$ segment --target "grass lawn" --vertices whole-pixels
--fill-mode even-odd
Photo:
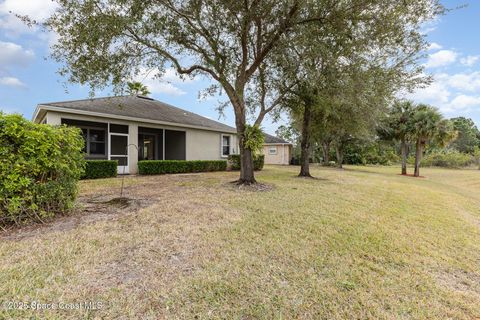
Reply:
[[[397,176],[399,167],[348,167],[344,170],[313,167],[312,174],[322,179],[313,180],[296,178],[298,167],[267,166],[257,177],[259,181],[275,186],[273,190],[262,192],[235,189],[229,183],[239,175],[232,172],[125,178],[126,195],[131,201],[125,204],[107,201],[118,195],[121,179],[81,181],[81,208],[74,214],[39,227],[26,227],[0,236],[0,304],[0,318],[25,318],[34,317],[54,319],[134,318],[155,319],[163,318],[284,319],[480,319],[480,170],[422,169],[423,178]],[[5,306],[34,301],[41,303],[64,303],[73,310],[8,310]],[[69,303],[101,302],[96,310],[77,308]]]

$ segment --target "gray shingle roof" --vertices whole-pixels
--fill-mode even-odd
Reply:
[[[263,141],[267,144],[290,144],[289,142],[281,138],[264,133],[265,141]]]
[[[147,97],[135,96],[117,96],[113,97],[97,98],[81,100],[59,102],[43,103],[39,105],[59,107],[67,109],[95,112],[104,114],[131,117],[148,120],[162,121],[182,125],[186,125],[202,127],[212,130],[231,132],[236,130],[234,128],[199,115],[170,105]]]

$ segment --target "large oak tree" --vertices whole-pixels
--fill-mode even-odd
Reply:
[[[259,124],[263,119],[278,103],[266,99],[248,104],[252,78],[266,83],[261,71],[272,51],[288,46],[293,34],[299,32],[305,25],[314,24],[332,30],[331,35],[335,37],[335,23],[346,20],[352,12],[360,12],[362,3],[368,6],[371,1],[350,0],[346,1],[328,0],[292,0],[288,1],[266,0],[223,1],[217,0],[55,0],[59,5],[57,10],[43,25],[59,35],[58,42],[53,48],[53,57],[64,64],[60,73],[68,77],[68,81],[90,85],[93,89],[112,85],[118,89],[145,68],[163,70],[172,66],[180,75],[193,76],[203,75],[214,81],[214,87],[225,92],[234,111],[240,147],[241,161],[240,183],[254,183],[252,152],[247,146],[245,134],[249,106],[254,105],[257,111],[255,123]]]

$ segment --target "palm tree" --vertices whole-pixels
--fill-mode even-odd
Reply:
[[[412,119],[415,107],[413,101],[403,100],[396,100],[393,104],[388,113],[383,126],[382,126],[380,134],[385,140],[395,140],[400,142],[401,148],[401,154],[402,164],[401,175],[407,175],[407,159],[409,151],[409,147],[408,146],[411,139],[411,128],[409,124]]]
[[[416,149],[415,158],[415,167],[414,176],[419,177],[419,170],[421,159],[423,154],[424,148],[429,142],[434,141],[440,144],[444,144],[451,140],[455,135],[451,122],[443,118],[443,117],[436,107],[421,104],[415,107],[413,116],[412,116],[408,130],[412,133],[415,138]]]
[[[127,85],[128,86],[127,91],[130,95],[141,95],[146,96],[150,94],[150,92],[146,86],[140,82],[128,82]]]

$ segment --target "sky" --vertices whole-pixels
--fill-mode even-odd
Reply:
[[[49,47],[55,40],[55,35],[46,33],[34,28],[27,27],[10,12],[27,15],[38,21],[46,19],[55,9],[55,3],[50,0],[0,0],[0,110],[9,113],[20,113],[30,119],[37,104],[42,103],[89,98],[89,88],[76,84],[65,84],[66,79],[57,74],[59,65],[49,57]],[[438,107],[446,117],[464,116],[472,118],[480,128],[480,34],[480,0],[443,0],[443,4],[452,11],[423,27],[430,45],[424,62],[426,74],[432,75],[434,82],[428,87],[406,95],[406,97],[420,103],[426,103]],[[142,77],[140,80],[149,87],[153,98],[222,122],[234,127],[234,117],[231,108],[227,109],[221,117],[216,109],[220,101],[226,100],[226,95],[199,100],[199,91],[208,87],[212,83],[206,78],[181,80],[172,69],[168,69],[161,80]],[[284,116],[277,124],[267,117],[262,126],[266,132],[274,134],[277,127],[288,119]],[[108,96],[113,93],[108,90],[97,92],[96,96]],[[468,6],[459,8],[463,3]]]

